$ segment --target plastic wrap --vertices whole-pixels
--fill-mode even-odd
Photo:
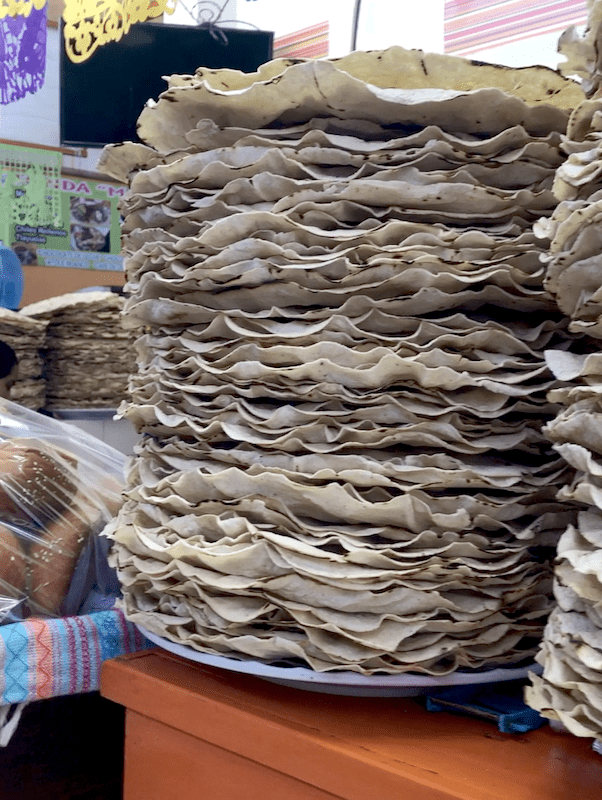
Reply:
[[[111,592],[117,592],[111,576],[106,571],[106,549],[98,536],[118,511],[121,501],[126,457],[106,444],[75,427],[29,410],[3,399],[0,403],[0,624],[34,615],[58,615],[78,613],[91,593],[102,596],[105,607],[112,602]]]

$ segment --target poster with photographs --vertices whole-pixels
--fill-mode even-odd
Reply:
[[[122,270],[122,259],[120,255],[120,220],[118,208],[118,200],[125,191],[125,187],[107,182],[100,182],[62,176],[61,181],[61,225],[45,225],[22,223],[13,225],[9,242],[23,265],[35,265],[118,271]]]

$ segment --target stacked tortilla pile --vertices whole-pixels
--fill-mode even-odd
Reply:
[[[45,343],[47,323],[42,320],[33,319],[21,313],[0,307],[0,339],[10,346],[14,351],[18,361],[18,378],[12,387],[10,393],[11,400],[33,410],[43,409],[45,405],[45,381],[43,373],[44,367],[42,353]]]
[[[123,203],[129,324],[139,328],[138,369],[122,412],[143,433],[131,471],[126,505],[114,532],[114,561],[120,574],[127,616],[153,632],[205,652],[272,662],[287,659],[321,670],[443,673],[519,662],[533,654],[551,603],[551,569],[546,553],[568,521],[555,497],[567,469],[542,437],[541,424],[555,413],[545,394],[553,384],[542,350],[566,343],[565,323],[542,284],[541,245],[532,234],[532,222],[553,209],[551,186],[568,107],[579,100],[581,90],[549,70],[508,71],[396,48],[382,53],[356,53],[334,62],[271,63],[253,76],[223,70],[170,78],[170,89],[141,115],[138,132],[146,143],[110,147],[103,155],[103,170],[132,187]],[[513,85],[517,96],[471,86],[492,83]]]
[[[122,325],[120,316],[125,301],[122,297],[110,291],[93,291],[61,295],[24,307],[21,312],[34,320],[41,320],[47,324],[47,334],[44,354],[46,382],[46,409],[103,408],[116,409],[127,395],[127,385],[130,374],[135,367],[132,336]]]
[[[569,502],[579,509],[576,523],[569,525],[559,542],[554,587],[554,593],[558,604],[550,616],[537,660],[544,668],[542,677],[532,676],[532,686],[527,688],[527,702],[545,716],[562,722],[565,727],[576,735],[593,737],[602,740],[602,435],[602,357],[598,354],[551,353],[549,357],[552,368],[560,376],[573,383],[572,387],[551,392],[551,398],[565,402],[566,408],[547,427],[548,436],[556,443],[556,449],[576,470],[574,480],[560,491],[558,498]]]
[[[569,157],[558,170],[554,186],[560,202],[552,218],[540,224],[540,231],[551,238],[546,284],[557,297],[559,305],[571,318],[570,328],[583,336],[568,352],[552,351],[546,355],[553,372],[566,383],[565,388],[552,391],[549,398],[565,407],[546,429],[558,452],[576,469],[574,480],[560,491],[559,497],[579,509],[577,524],[570,525],[559,542],[554,591],[558,605],[549,618],[538,660],[544,667],[543,677],[533,676],[526,700],[543,715],[560,722],[574,734],[602,740],[602,358],[600,351],[602,336],[602,266],[600,260],[602,240],[602,101],[594,96],[578,107],[571,120],[563,148]],[[601,71],[597,63],[602,43],[602,2],[591,4],[588,29],[579,46],[579,37],[570,32],[561,40],[570,45],[568,69],[579,72],[590,91],[599,94]]]

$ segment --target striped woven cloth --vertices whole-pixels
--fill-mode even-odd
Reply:
[[[132,624],[126,621],[121,611],[113,609],[82,616],[53,619],[32,619],[0,626],[0,706],[98,690],[102,662],[116,656],[152,647]]]

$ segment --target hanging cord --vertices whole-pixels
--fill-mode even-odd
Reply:
[[[228,0],[226,0],[221,6],[214,0],[199,0],[189,9],[185,4],[181,3],[199,28],[206,29],[214,40],[225,46],[229,45],[226,34],[217,26],[226,7]]]
[[[355,0],[353,15],[352,28],[351,47],[351,51],[355,51],[357,48],[357,40],[360,14],[361,10],[361,0]]]
[[[213,39],[217,41],[224,46],[228,46],[229,42],[224,30],[218,25],[223,24],[228,24],[245,25],[255,30],[260,30],[258,27],[250,23],[239,20],[222,20],[221,17],[227,5],[228,0],[226,0],[221,7],[215,0],[199,0],[190,8],[181,0],[177,4],[183,7],[199,28],[207,30]]]
[[[191,10],[184,6],[196,23],[200,25],[209,24],[215,24],[220,21],[222,15],[227,5],[227,0],[220,6],[216,0],[199,0],[193,5]]]

